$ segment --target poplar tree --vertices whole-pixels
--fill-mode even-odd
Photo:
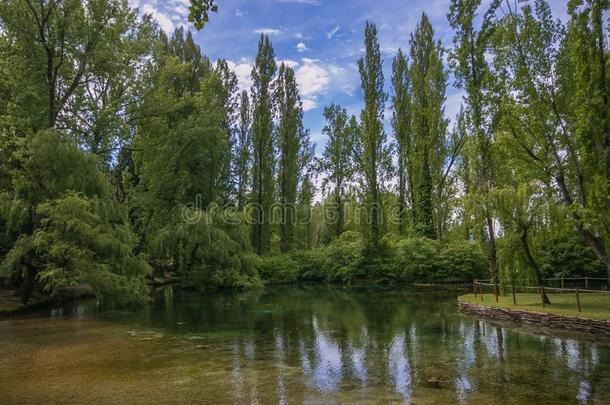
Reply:
[[[256,253],[261,254],[268,252],[270,245],[270,218],[274,189],[273,177],[275,160],[273,138],[273,113],[274,109],[273,100],[273,83],[276,72],[276,66],[273,48],[268,36],[263,34],[260,38],[258,46],[258,51],[255,64],[251,74],[253,82],[252,90],[253,114],[252,132],[253,148],[253,185],[252,189],[253,213],[252,245]]]
[[[411,151],[413,141],[412,126],[412,91],[409,73],[409,68],[407,58],[400,48],[397,54],[393,61],[392,78],[393,95],[392,100],[392,126],[397,144],[398,148],[397,154],[398,168],[398,183],[399,233],[404,236],[407,226],[408,204],[411,206],[412,214],[415,215],[415,207],[412,171],[409,158]],[[412,221],[415,222],[415,216]]]
[[[358,158],[365,181],[365,200],[367,212],[367,219],[370,224],[369,235],[369,242],[372,247],[377,246],[380,236],[381,207],[380,192],[380,184],[383,180],[384,164],[387,164],[388,152],[385,144],[386,136],[383,127],[384,109],[387,96],[384,90],[384,80],[382,68],[382,61],[376,26],[368,21],[365,28],[365,55],[358,60],[358,65],[362,88],[364,95],[364,108],[361,113],[361,121],[362,129],[359,135],[362,148],[362,153]]]
[[[275,95],[279,119],[277,130],[277,139],[279,147],[279,185],[280,219],[280,251],[284,253],[292,249],[294,242],[294,232],[296,220],[296,203],[299,169],[299,156],[302,139],[305,133],[302,122],[303,111],[295,76],[294,70],[282,63],[279,69]]]
[[[434,198],[435,186],[440,184],[446,156],[446,137],[447,121],[444,117],[444,108],[446,85],[446,73],[443,66],[443,53],[440,41],[435,41],[433,28],[425,12],[410,39],[411,51],[411,62],[409,70],[413,90],[412,107],[412,118],[413,146],[409,151],[407,159],[413,171],[413,189],[418,191],[415,199],[416,221],[416,229],[419,234],[431,238],[436,238],[437,234],[434,222]]]
[[[252,118],[250,102],[248,93],[245,89],[240,95],[239,110],[239,121],[235,146],[235,169],[237,188],[237,195],[236,202],[239,209],[245,208],[248,193],[251,175],[250,171],[251,167],[251,149],[252,145],[251,132]]]

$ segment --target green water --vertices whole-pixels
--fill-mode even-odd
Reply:
[[[406,288],[385,290],[320,287],[285,287],[244,293],[161,291],[152,305],[122,310],[97,307],[94,302],[79,303],[0,320],[0,404],[11,403],[239,403],[401,403],[428,404],[474,403],[529,404],[610,403],[610,346],[570,336],[556,336],[507,325],[499,326],[457,313],[456,298],[460,291]]]

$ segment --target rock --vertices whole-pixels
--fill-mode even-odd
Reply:
[[[440,380],[437,380],[439,379],[433,377],[433,378],[428,379],[428,381],[427,381],[430,386],[436,388],[440,388]]]

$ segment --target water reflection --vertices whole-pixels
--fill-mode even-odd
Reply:
[[[495,398],[513,398],[531,403],[593,402],[610,403],[610,347],[569,338],[547,337],[503,327],[460,315],[456,310],[455,297],[459,292],[406,289],[383,290],[310,287],[306,288],[280,288],[248,293],[190,293],[167,290],[161,293],[153,306],[137,309],[101,309],[92,304],[55,308],[48,315],[53,318],[71,318],[109,321],[136,329],[162,331],[167,338],[181,341],[197,337],[202,358],[217,366],[217,370],[206,379],[207,369],[202,368],[204,388],[210,390],[217,384],[224,397],[206,399],[242,403],[268,403],[385,402],[418,403],[422,401],[452,403],[490,402]],[[0,323],[0,343],[7,339],[6,324]],[[183,362],[196,361],[196,355],[184,357]],[[124,361],[113,367],[129,367],[129,362]]]
[[[412,380],[411,375],[411,368],[405,352],[405,336],[404,332],[401,332],[395,336],[390,345],[388,353],[388,367],[392,380],[395,389],[407,403],[410,403],[411,395],[411,384]]]

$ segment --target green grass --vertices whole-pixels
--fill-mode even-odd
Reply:
[[[514,305],[512,295],[499,296],[499,303],[496,302],[493,294],[484,294],[482,302],[480,296],[475,298],[474,294],[467,294],[460,297],[463,301],[480,304],[492,307],[498,307],[555,314],[560,315],[571,316],[594,319],[610,320],[610,293],[580,293],[580,299],[582,311],[578,313],[575,292],[562,294],[553,293],[548,295],[551,305],[547,304],[543,309],[541,302],[540,294],[530,294],[522,293],[516,294],[516,299],[517,305]]]

